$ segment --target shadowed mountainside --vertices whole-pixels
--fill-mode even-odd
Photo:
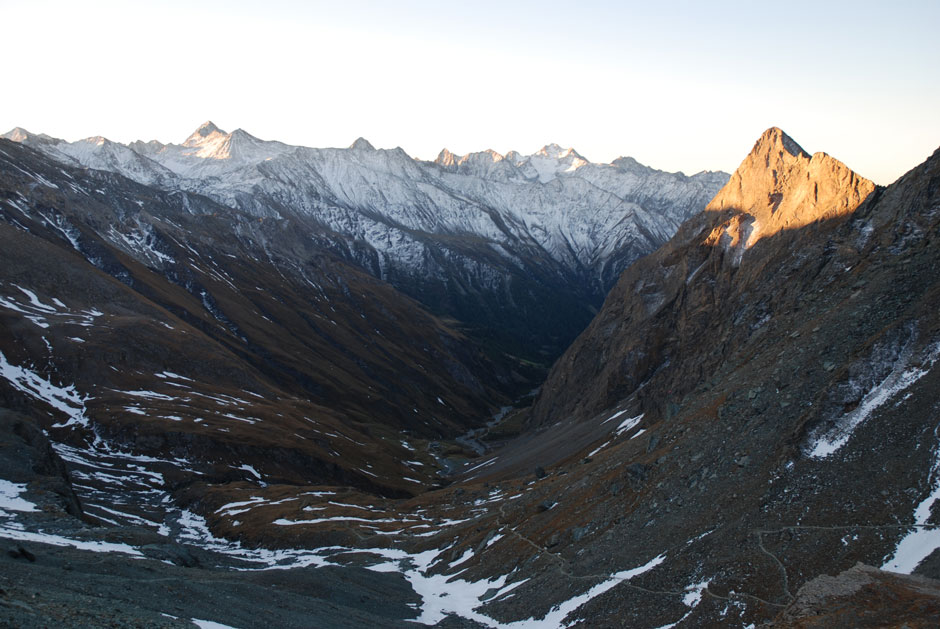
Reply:
[[[298,483],[336,481],[386,492],[411,493],[430,478],[398,467],[411,455],[401,444],[403,433],[427,440],[455,436],[487,420],[512,378],[491,364],[458,332],[426,312],[418,303],[316,246],[287,220],[260,220],[233,212],[195,194],[159,192],[107,172],[68,170],[26,147],[0,139],[0,265],[0,322],[6,331],[0,342],[8,382],[3,397],[7,406],[29,413],[36,405],[38,382],[47,382],[60,392],[38,407],[43,426],[61,440],[81,446],[102,437],[114,446],[153,456],[181,456],[219,466],[220,479],[252,478],[241,466],[251,466],[262,475]]]

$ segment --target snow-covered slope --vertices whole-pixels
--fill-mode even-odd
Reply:
[[[486,151],[457,157],[445,149],[433,163],[413,159],[401,149],[377,149],[361,137],[348,149],[315,149],[261,140],[240,129],[229,133],[206,121],[180,145],[138,141],[125,146],[98,137],[70,143],[16,129],[4,135],[69,164],[116,172],[149,186],[200,193],[228,206],[263,218],[312,220],[331,249],[442,312],[485,327],[503,327],[505,317],[516,317],[520,302],[539,310],[542,295],[560,294],[566,318],[550,336],[565,345],[587,321],[626,265],[664,243],[687,217],[701,210],[728,178],[724,173],[705,172],[691,177],[652,169],[625,157],[610,164],[593,164],[573,150],[551,144],[532,155]]]

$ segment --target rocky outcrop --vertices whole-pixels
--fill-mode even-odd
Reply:
[[[836,576],[821,575],[801,587],[794,600],[767,626],[782,629],[840,629],[906,627],[910,629],[940,626],[940,581],[917,576],[905,575],[884,571],[860,563]]]
[[[71,479],[65,464],[53,449],[52,445],[34,419],[22,414],[0,407],[0,479],[25,485],[28,489],[28,496],[49,513],[67,513],[76,517],[82,517],[82,507],[72,487]]]

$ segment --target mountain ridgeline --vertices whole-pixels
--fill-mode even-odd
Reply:
[[[402,149],[378,150],[361,137],[349,149],[314,149],[261,140],[242,130],[226,133],[208,121],[180,145],[138,141],[125,146],[97,136],[71,143],[16,128],[4,136],[38,150],[64,164],[112,172],[165,191],[184,191],[204,195],[227,207],[261,219],[285,222],[316,244],[420,301],[437,315],[453,318],[496,357],[505,352],[547,365],[583,330],[624,267],[667,241],[682,221],[700,210],[727,180],[725,173],[707,172],[690,177],[654,170],[625,157],[608,164],[593,164],[572,150],[550,145],[527,157],[513,151],[504,156],[489,150],[458,157],[445,149],[434,163],[412,159]]]

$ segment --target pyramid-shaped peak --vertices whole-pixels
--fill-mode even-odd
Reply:
[[[368,150],[370,151],[375,150],[374,146],[367,140],[363,137],[359,137],[351,144],[349,148],[353,150]]]
[[[782,149],[793,156],[797,156],[810,157],[808,153],[795,141],[779,127],[771,127],[762,134],[756,143],[752,152],[762,154],[772,151],[778,151]]]
[[[812,157],[781,129],[773,126],[762,134],[751,151],[726,184],[706,207],[706,211],[720,212],[729,210],[750,215],[755,222],[748,242],[771,235],[783,229],[795,229],[820,220],[825,220],[852,212],[875,187],[872,182],[858,175],[841,162],[821,152]]]
[[[21,127],[15,127],[1,136],[0,137],[16,142],[22,142],[33,135],[25,129]]]
[[[215,132],[226,133],[220,129],[210,120],[203,123],[194,133],[204,137],[206,137]]]
[[[34,143],[40,143],[59,142],[55,138],[43,133],[32,133],[21,127],[15,127],[1,136],[0,137],[19,143],[27,144]]]
[[[226,132],[217,127],[212,121],[207,121],[201,125],[187,138],[183,145],[188,147],[199,146],[203,144],[208,139],[217,134],[225,136]]]

